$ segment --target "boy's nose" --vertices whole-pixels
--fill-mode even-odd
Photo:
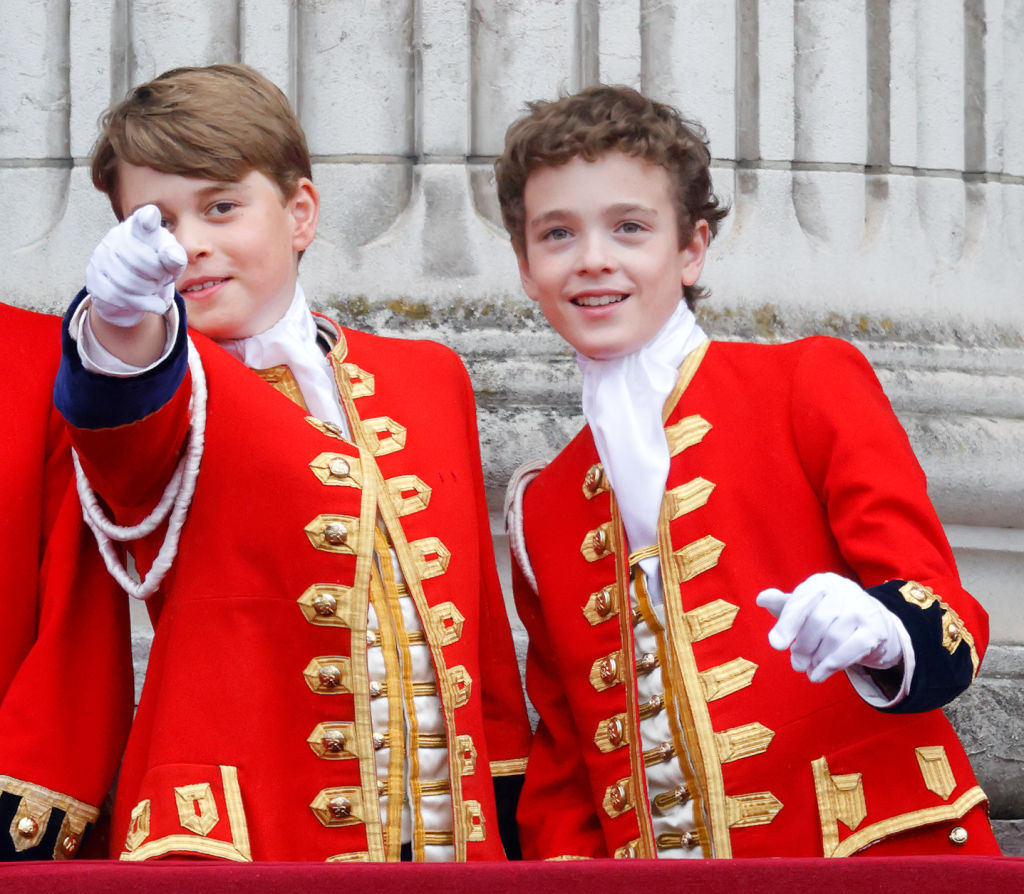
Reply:
[[[195,223],[180,220],[174,230],[174,236],[188,254],[189,263],[193,263],[198,260],[209,255],[211,251],[211,245],[205,233],[205,228]]]
[[[606,239],[600,234],[586,234],[580,241],[581,249],[579,259],[580,272],[589,273],[612,271],[615,267],[614,253],[610,249]]]

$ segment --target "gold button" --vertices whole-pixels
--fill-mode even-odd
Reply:
[[[350,466],[346,459],[342,457],[335,457],[329,462],[328,467],[330,473],[333,477],[340,478],[345,478],[349,476],[350,472]]]
[[[961,826],[955,826],[950,832],[949,839],[952,844],[956,846],[962,846],[968,842],[968,833],[966,829]]]
[[[61,848],[64,853],[68,855],[73,855],[78,849],[80,842],[79,836],[72,835],[68,835],[61,841]]]
[[[626,791],[622,785],[617,784],[611,787],[609,794],[612,807],[617,811],[621,811],[625,809],[628,803]]]
[[[685,847],[691,850],[699,845],[699,837],[695,831],[689,831],[681,834],[681,846]]]
[[[342,796],[338,796],[331,799],[328,803],[328,808],[332,816],[339,819],[348,818],[351,814],[351,802],[346,798]]]
[[[601,464],[594,464],[588,470],[585,476],[584,483],[584,490],[588,496],[593,497],[601,486],[603,478],[603,470]]]
[[[337,601],[334,596],[326,593],[320,593],[314,598],[313,603],[314,609],[319,616],[325,617],[329,617],[335,614],[337,606]]]
[[[958,626],[954,623],[950,623],[947,629],[948,636],[956,638],[960,633]]]
[[[681,805],[685,805],[690,799],[690,794],[686,786],[682,785],[675,788],[672,793],[675,800]]]
[[[663,742],[658,747],[660,754],[666,759],[670,758],[674,755],[675,751],[673,744],[670,742]]]
[[[37,821],[30,817],[22,817],[17,824],[17,831],[20,836],[27,839],[33,838],[38,833],[39,825]]]
[[[387,785],[384,780],[378,779],[376,784],[377,790],[379,796],[383,796],[387,794]]]
[[[604,555],[608,550],[608,536],[606,531],[603,527],[595,530],[592,534],[592,547],[597,555]]]
[[[376,698],[380,696],[382,691],[381,685],[376,681],[372,681],[369,685],[369,694],[371,698]]]
[[[374,750],[380,750],[384,747],[385,741],[384,736],[380,734],[375,733],[372,737],[372,742]]]
[[[607,726],[607,733],[609,741],[613,746],[617,746],[622,743],[623,731],[623,726],[621,721],[617,718],[610,721]]]
[[[606,617],[610,612],[612,604],[611,594],[609,589],[605,588],[598,593],[595,602],[595,609],[599,616]]]
[[[377,631],[370,629],[366,630],[366,642],[368,646],[372,647],[377,644]]]
[[[346,743],[346,737],[343,731],[339,729],[329,729],[324,732],[321,740],[325,750],[331,753],[340,753],[345,749]]]
[[[629,844],[620,849],[619,853],[617,855],[622,858],[631,859],[637,858],[637,849],[634,844]]]
[[[600,674],[602,681],[606,684],[613,684],[617,679],[617,675],[618,669],[615,657],[610,656],[601,661],[600,667]]]
[[[649,701],[648,703],[651,709],[655,712],[660,711],[664,705],[663,697],[659,695],[654,695]]]
[[[321,686],[326,689],[333,689],[339,686],[341,682],[341,670],[335,665],[329,664],[321,667],[318,672],[318,679]]]
[[[345,544],[347,540],[348,534],[346,526],[340,522],[335,521],[328,524],[323,531],[323,538],[329,545],[338,546]]]
[[[657,664],[657,657],[652,653],[644,653],[637,663],[638,669],[642,671],[651,671]]]

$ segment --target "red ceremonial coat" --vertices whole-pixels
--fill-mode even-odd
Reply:
[[[472,388],[455,353],[435,343],[390,339],[343,329],[330,357],[355,443],[343,439],[334,425],[322,423],[211,342],[193,333],[205,370],[209,394],[203,461],[175,562],[152,603],[155,631],[145,685],[119,780],[112,830],[112,855],[133,860],[186,855],[241,860],[385,860],[398,853],[382,830],[369,700],[380,695],[367,681],[367,609],[379,519],[399,558],[430,647],[444,716],[454,826],[447,835],[457,860],[503,859],[492,778],[523,773],[529,733],[513,645],[493,559],[483,487]],[[148,511],[168,479],[185,432],[190,376],[163,407],[137,422],[113,428],[72,430],[90,480],[125,523]],[[139,565],[146,569],[159,542],[159,536],[138,544]],[[414,759],[410,787],[419,786]],[[414,856],[425,841],[413,838]]]
[[[0,522],[0,854],[0,859],[63,859],[76,854],[86,829],[94,824],[117,769],[131,719],[133,692],[127,601],[104,569],[91,534],[82,521],[63,421],[53,408],[52,389],[59,359],[59,319],[0,304],[0,349],[9,370],[9,381],[0,391],[0,466],[3,470]]]
[[[987,641],[987,615],[960,584],[950,549],[926,494],[924,475],[872,371],[861,355],[846,343],[820,338],[779,346],[715,343],[688,356],[664,412],[671,462],[658,528],[667,631],[657,656],[665,686],[664,705],[637,705],[638,656],[634,652],[625,535],[589,430],[585,429],[528,485],[522,498],[522,541],[538,590],[522,567],[514,568],[519,614],[528,630],[527,691],[540,716],[519,808],[524,858],[656,856],[663,842],[654,841],[638,718],[642,711],[674,710],[673,753],[688,755],[686,793],[695,806],[697,853],[715,857],[815,857],[870,853],[998,852],[987,821],[986,801],[954,732],[938,707],[971,682]],[[863,701],[842,672],[814,685],[767,642],[774,619],[754,602],[762,588],[792,589],[811,574],[829,570],[858,581],[904,621],[914,645],[918,665],[908,698],[893,713],[876,710]]]

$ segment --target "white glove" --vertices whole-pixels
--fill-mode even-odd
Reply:
[[[904,658],[904,643],[910,644],[909,636],[899,618],[853,581],[831,572],[812,575],[788,594],[774,588],[764,590],[756,597],[756,603],[773,614],[779,620],[769,633],[769,644],[778,650],[790,649],[792,667],[798,672],[805,672],[812,682],[821,682],[837,671],[858,665],[879,669],[894,667]]]
[[[187,254],[171,233],[161,225],[160,210],[154,205],[145,205],[109,231],[93,252],[86,270],[85,283],[97,313],[106,321],[116,326],[129,327],[141,322],[146,311],[163,315],[172,305],[175,281],[187,267]]]

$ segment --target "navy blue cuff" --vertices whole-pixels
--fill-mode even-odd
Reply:
[[[923,712],[939,708],[951,701],[969,686],[975,676],[971,642],[966,638],[958,638],[951,652],[944,643],[948,629],[954,616],[947,617],[948,608],[926,587],[903,580],[894,580],[866,590],[902,621],[910,637],[914,649],[915,669],[908,696],[897,704],[880,710],[891,713],[908,713]],[[909,585],[909,596],[900,591]],[[954,622],[959,626],[959,618]]]
[[[14,840],[8,831],[11,827],[22,799],[18,796],[8,792],[0,792],[0,854],[0,862],[52,860],[58,847],[58,838],[65,819],[65,811],[55,806],[51,808],[45,823],[45,829],[37,844],[20,851],[15,849]],[[82,838],[93,828],[90,822],[85,828]],[[81,849],[77,842],[75,847],[69,856]]]
[[[82,429],[96,429],[111,428],[139,421],[164,406],[176,392],[183,381],[188,362],[185,308],[182,297],[175,292],[175,302],[178,307],[180,323],[175,342],[169,356],[152,369],[133,377],[116,377],[86,370],[81,361],[76,343],[69,335],[69,320],[87,294],[83,289],[72,303],[64,318],[62,329],[62,358],[54,386],[54,404],[71,426]]]

